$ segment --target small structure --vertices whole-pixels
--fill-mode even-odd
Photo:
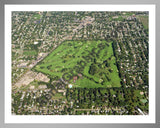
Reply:
[[[79,73],[78,75],[82,80],[82,74]]]
[[[23,62],[25,63],[18,64],[17,67],[19,68],[23,68],[27,67],[28,62]]]
[[[39,73],[35,78],[35,80],[46,82],[49,82],[50,80],[47,76],[41,73]]]
[[[38,42],[34,42],[34,45],[38,44]]]
[[[37,88],[40,89],[46,89],[47,87],[47,85],[41,85]]]
[[[64,97],[66,94],[66,90],[58,90],[58,92],[63,93]]]
[[[33,86],[29,86],[31,87],[28,89],[33,90],[34,90],[35,86],[31,85]]]
[[[76,76],[73,77],[73,82],[77,82],[75,81],[79,78]]]
[[[118,16],[114,16],[111,18],[116,19],[118,18]]]
[[[73,88],[71,87],[74,85],[70,84],[68,86],[69,88]]]
[[[144,93],[145,92],[140,92],[140,95],[143,95]]]

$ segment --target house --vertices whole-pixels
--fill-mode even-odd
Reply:
[[[77,82],[75,81],[79,78],[76,76],[73,77],[73,82]]]
[[[81,79],[82,78],[82,74],[79,73],[78,75]]]

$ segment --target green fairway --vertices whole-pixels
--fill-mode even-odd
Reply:
[[[73,85],[73,87],[91,88],[104,87],[119,87],[121,86],[117,68],[116,65],[116,61],[114,55],[113,56],[112,42],[100,41],[68,41],[64,42],[50,54],[40,63],[35,67],[35,71],[41,72],[48,75],[52,78],[61,78],[66,82]]]

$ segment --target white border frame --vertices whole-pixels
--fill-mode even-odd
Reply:
[[[86,4],[88,5],[5,5],[5,108],[5,123],[155,123],[155,5],[101,5],[90,5]],[[104,116],[85,116],[65,115],[61,116],[45,115],[12,115],[11,112],[11,12],[14,11],[149,11],[149,115],[143,115],[131,116],[133,115],[125,116],[118,116],[114,115]]]

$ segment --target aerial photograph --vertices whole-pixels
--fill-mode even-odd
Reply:
[[[11,19],[12,23],[11,37],[12,42],[11,49],[12,69],[11,78],[12,84],[11,109],[12,115],[87,115],[107,115],[149,115],[149,11],[12,11],[12,15]]]

